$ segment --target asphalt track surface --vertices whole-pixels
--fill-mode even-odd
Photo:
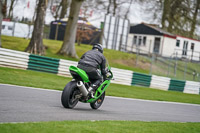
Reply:
[[[191,104],[187,104],[168,102],[162,102],[146,100],[133,99],[112,97],[106,97],[104,102],[100,109],[96,110],[91,109],[89,104],[81,103],[79,102],[74,109],[66,109],[62,106],[61,101],[61,91],[58,91],[42,89],[10,85],[0,84],[0,123],[15,122],[26,122],[49,121],[77,120],[121,120],[158,121],[186,122],[200,122],[200,105]]]

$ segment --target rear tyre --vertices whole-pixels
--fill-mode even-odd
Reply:
[[[78,83],[76,81],[72,81],[68,83],[65,87],[62,93],[61,100],[62,104],[65,108],[69,108],[71,109],[75,107],[78,102],[79,99],[75,99],[77,98],[75,97],[78,93],[79,95],[79,90],[76,84]]]
[[[91,108],[94,109],[98,109],[102,104],[104,100],[105,96],[105,92],[104,92],[99,99],[97,99],[94,103],[90,103]]]

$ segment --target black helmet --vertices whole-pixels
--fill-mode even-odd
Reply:
[[[97,43],[94,44],[92,49],[98,49],[98,52],[99,50],[102,54],[103,52],[103,48],[101,44]]]

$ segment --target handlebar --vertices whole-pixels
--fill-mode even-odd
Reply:
[[[108,66],[106,69],[106,79],[109,80],[115,80],[113,78],[113,74],[110,67]]]

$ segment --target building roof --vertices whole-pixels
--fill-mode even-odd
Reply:
[[[90,22],[83,18],[79,17],[78,22],[77,20],[78,28],[80,27],[84,27],[84,28],[98,31],[101,29],[99,29],[90,23]],[[68,21],[68,18],[62,18],[64,19],[52,21],[51,23],[57,25],[55,24],[62,25],[66,26],[66,25]]]
[[[187,39],[200,42],[200,40],[195,39],[182,36],[178,35],[175,36],[178,37]]]
[[[158,26],[150,24],[142,23],[140,24],[138,24],[130,27],[130,33],[140,34],[155,35],[166,36],[174,38],[176,38],[176,37],[175,35],[165,31],[159,28],[158,27]]]

